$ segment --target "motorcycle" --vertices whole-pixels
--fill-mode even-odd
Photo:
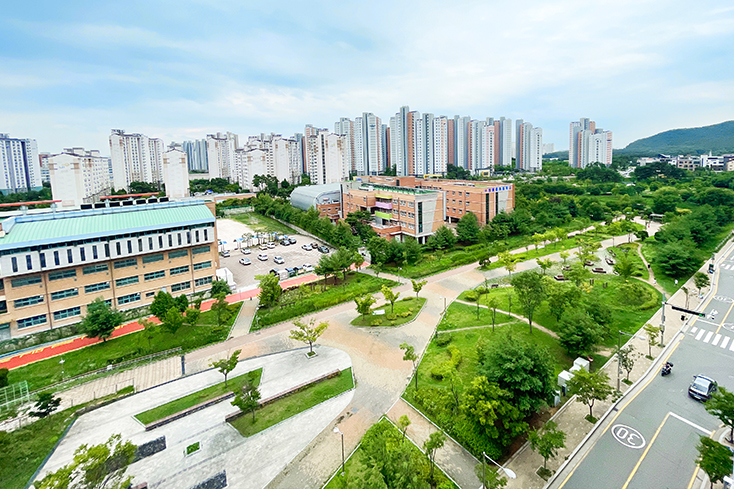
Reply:
[[[672,370],[673,364],[670,362],[666,362],[662,368],[661,373],[662,376],[666,376],[670,374]]]

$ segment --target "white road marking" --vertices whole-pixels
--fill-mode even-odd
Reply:
[[[709,331],[706,335],[704,341],[704,343],[709,343],[710,340],[714,333],[711,331]]]
[[[695,338],[696,341],[700,340],[703,335],[706,331],[702,329],[701,328]]]
[[[669,413],[669,414],[679,420],[704,433],[704,434],[709,435],[711,434],[711,430],[708,430],[696,424],[691,421],[684,418],[683,417],[672,412]]]
[[[734,351],[734,342],[733,340],[730,347],[730,351]]]
[[[712,322],[698,317],[697,322],[701,323],[710,324],[710,325],[718,327],[720,325],[717,323]]]
[[[625,425],[618,424],[612,427],[612,433],[615,439],[624,446],[634,449],[642,449],[646,444],[644,437],[635,429]]]
[[[715,346],[717,345],[720,340],[722,336],[721,334],[716,334],[713,341],[712,340],[712,345]]]
[[[730,338],[728,336],[723,338],[725,339],[722,341],[721,348],[724,349],[725,349],[728,344],[728,343],[730,340]]]
[[[698,329],[698,328],[694,326],[694,327],[691,328],[691,333],[692,335],[695,334]]]

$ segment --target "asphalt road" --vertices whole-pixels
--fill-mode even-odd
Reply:
[[[671,376],[662,377],[658,371],[627,394],[619,405],[619,409],[591,439],[592,447],[580,454],[574,470],[557,478],[552,487],[568,489],[613,488],[617,489],[678,488],[689,489],[695,480],[697,451],[696,447],[700,435],[710,436],[719,426],[719,420],[706,413],[703,405],[688,396],[687,391],[693,375],[704,374],[717,380],[719,385],[734,391],[734,265],[734,253],[730,253],[719,265],[714,291],[704,307],[708,317],[692,319],[674,338],[668,331],[668,340],[674,342],[668,354],[674,366]],[[667,306],[666,315],[681,314]]]

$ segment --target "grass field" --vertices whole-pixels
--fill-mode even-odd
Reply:
[[[262,373],[262,368],[228,379],[226,387],[224,381],[209,387],[169,402],[138,414],[135,417],[142,423],[146,425],[204,402],[230,392],[239,392],[245,384],[250,384],[255,386],[259,386]]]
[[[486,308],[479,308],[479,316],[477,319],[477,307],[456,302],[453,302],[448,308],[442,320],[437,327],[438,331],[445,331],[478,326],[486,326],[492,324],[492,311]],[[512,321],[511,317],[497,311],[495,319],[495,324],[502,324]]]
[[[361,315],[351,321],[351,324],[357,326],[385,326],[389,327],[402,325],[414,319],[421,310],[426,300],[425,298],[406,297],[395,302],[394,307],[391,313],[391,306],[389,303],[385,305],[375,308],[371,314],[365,317]],[[378,315],[373,314],[378,310],[384,311],[384,314]],[[392,320],[387,317],[393,314],[398,317]]]
[[[276,220],[266,216],[263,216],[255,212],[248,212],[250,213],[236,214],[228,217],[246,225],[254,231],[259,233],[266,232],[275,232],[286,235],[295,233],[296,231],[290,227]]]
[[[255,410],[255,422],[249,412],[229,423],[245,437],[251,436],[276,424],[353,388],[354,386],[351,368],[344,370],[337,376],[312,385],[300,391]]]
[[[9,374],[9,382],[13,383],[27,380],[31,391],[62,381],[62,366],[59,362],[62,357],[64,359],[63,372],[64,378],[68,378],[142,356],[179,347],[185,352],[225,340],[229,330],[242,303],[230,305],[234,313],[226,325],[220,328],[216,327],[213,313],[210,311],[202,312],[196,326],[183,325],[175,334],[167,333],[160,327],[149,341],[144,330],[115,338],[67,353],[60,357],[54,357],[11,370]]]

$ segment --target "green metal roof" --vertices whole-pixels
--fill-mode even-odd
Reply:
[[[167,227],[209,223],[214,223],[215,219],[208,207],[202,203],[170,203],[125,207],[39,214],[15,217],[15,222],[7,233],[0,240],[0,250],[18,247],[18,245],[31,246],[99,237],[159,229]]]

